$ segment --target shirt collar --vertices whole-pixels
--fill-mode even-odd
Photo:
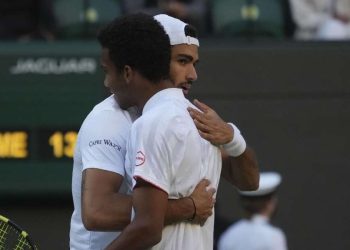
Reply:
[[[184,98],[183,92],[182,89],[178,88],[167,88],[160,91],[155,94],[148,100],[144,106],[142,113],[144,113],[148,111],[157,106],[159,105],[157,104],[167,100],[172,99]]]

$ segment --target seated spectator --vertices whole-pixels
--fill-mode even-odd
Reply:
[[[194,25],[198,29],[201,36],[207,33],[209,29],[208,0],[131,0],[122,0],[121,3],[124,14],[128,14],[132,13],[143,12],[149,14],[154,15],[162,13],[175,17],[187,23]]]
[[[295,38],[303,40],[313,39],[320,40],[341,40],[350,39],[350,0],[291,0],[291,8],[293,17],[297,27],[296,28]]]
[[[0,0],[0,39],[5,40],[29,40],[36,39],[53,40],[54,38],[55,20],[52,8],[52,0]]]

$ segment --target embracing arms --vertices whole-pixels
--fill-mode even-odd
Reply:
[[[130,223],[132,202],[132,197],[118,192],[121,186],[123,179],[121,175],[108,171],[95,168],[90,168],[83,171],[82,184],[82,217],[84,225],[88,230],[103,231],[119,231],[123,229]],[[165,224],[169,224],[194,218],[193,223],[203,224],[212,213],[212,206],[215,201],[213,197],[215,189],[211,188],[207,188],[210,184],[208,180],[202,180],[197,185],[193,192],[190,196],[195,204],[195,208],[191,199],[187,197],[176,200],[169,200],[166,211]]]
[[[119,250],[128,249],[132,250],[141,249],[146,249],[157,244],[161,239],[164,222],[164,218],[166,213],[168,194],[145,181],[139,179],[133,191],[133,206],[135,210],[135,216],[133,220],[111,244],[105,249],[110,250]]]
[[[258,188],[259,178],[259,170],[258,165],[254,151],[250,148],[245,146],[244,140],[236,126],[225,123],[222,119],[213,109],[201,102],[194,100],[194,103],[202,112],[189,107],[188,110],[201,136],[215,145],[219,146],[223,146],[221,150],[222,154],[222,160],[223,164],[222,169],[222,176],[231,183],[241,190],[255,190]],[[237,144],[242,143],[234,148],[238,152],[229,152],[225,149],[225,145],[228,145],[227,149],[232,149],[232,142]]]

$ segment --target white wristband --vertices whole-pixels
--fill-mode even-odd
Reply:
[[[227,153],[231,156],[236,157],[240,155],[245,151],[246,147],[246,143],[238,128],[233,124],[232,123],[228,123],[229,125],[233,127],[234,132],[234,136],[232,141],[228,143],[223,145],[223,147]]]

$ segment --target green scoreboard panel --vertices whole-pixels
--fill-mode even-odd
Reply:
[[[82,42],[31,43],[0,43],[0,196],[33,195],[45,195],[69,193],[71,180],[73,154],[78,131],[82,122],[93,106],[102,100],[107,94],[103,84],[103,75],[100,69],[99,55],[100,51],[99,45],[94,42],[81,41]]]

